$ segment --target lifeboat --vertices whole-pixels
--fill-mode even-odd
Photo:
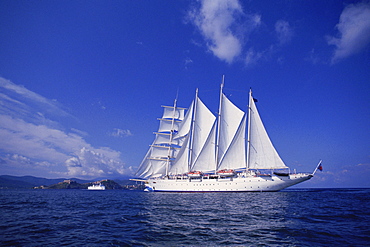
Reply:
[[[222,177],[230,177],[235,175],[235,171],[231,169],[223,169],[225,170],[221,170],[216,173]]]
[[[192,171],[187,174],[189,178],[198,178],[202,177],[203,173],[199,171]]]

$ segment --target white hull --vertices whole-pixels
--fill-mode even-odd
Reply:
[[[300,173],[298,174],[291,174],[288,176],[257,176],[242,174],[235,177],[223,178],[216,178],[212,179],[208,178],[191,179],[187,178],[178,179],[164,178],[151,179],[147,180],[147,190],[157,192],[269,192],[278,191],[310,179],[314,175],[305,173]]]

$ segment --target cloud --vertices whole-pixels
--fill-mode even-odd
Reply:
[[[74,128],[71,128],[71,131],[76,133],[81,136],[88,136],[88,133],[84,131],[79,130]]]
[[[293,35],[293,31],[288,22],[283,20],[280,20],[275,23],[275,31],[277,35],[278,41],[279,39],[279,44],[282,45],[290,42],[291,39]]]
[[[25,174],[29,175],[40,176],[41,173],[48,174],[52,170],[56,169],[57,164],[44,161],[37,161],[21,155],[19,154],[8,154],[0,156],[0,160],[1,170],[2,174],[19,175],[25,175]]]
[[[188,65],[193,63],[193,60],[187,57],[184,62],[184,63],[187,68]]]
[[[25,117],[27,114],[27,117],[32,118],[31,114],[29,114],[32,110],[32,108],[37,108],[49,115],[72,116],[63,110],[56,100],[50,100],[27,89],[23,86],[17,85],[10,81],[0,77],[0,101],[1,99],[0,111],[11,113],[11,115],[15,115]],[[40,118],[37,115],[36,118]]]
[[[306,57],[305,56],[305,61],[311,62],[313,64],[318,64],[320,61],[320,59],[316,53],[314,48],[309,52],[308,53]]]
[[[107,108],[106,107],[100,99],[97,99],[97,102],[92,104],[92,106],[96,106],[100,109],[102,110],[106,110]]]
[[[370,168],[370,164],[368,163],[361,163],[356,166],[361,166],[365,167]]]
[[[238,0],[203,0],[187,14],[191,23],[195,25],[205,40],[208,48],[213,54],[221,60],[231,63],[241,54],[244,35],[259,26],[261,22],[260,16],[253,14],[247,15],[243,13],[243,9]],[[240,22],[243,17],[245,22]]]
[[[127,129],[127,130],[116,128],[114,128],[112,132],[109,133],[110,136],[117,137],[122,137],[133,136],[133,135],[130,130]]]
[[[57,150],[59,149],[66,150],[67,152],[72,150],[76,143],[73,136],[69,136],[61,131],[56,129],[49,128],[44,125],[37,125],[30,123],[28,123],[21,119],[17,119],[6,115],[0,115],[0,139],[2,140],[0,143],[0,149],[7,153],[15,153],[23,155],[30,158],[48,160],[54,162],[60,162],[69,157],[64,153]]]
[[[68,169],[68,176],[72,177],[76,176],[93,177],[109,176],[116,175],[120,175],[127,174],[129,171],[126,170],[123,163],[111,158],[100,152],[90,150],[86,148],[82,148],[76,155],[76,157],[72,157],[65,162]]]
[[[336,48],[333,56],[331,60],[332,63],[335,63],[341,60],[354,54],[358,53],[364,49],[370,42],[370,2],[367,1],[356,4],[351,4],[346,7],[341,14],[339,22],[336,26],[338,33],[337,37],[328,36],[327,39],[329,45],[334,45]]]
[[[254,13],[250,10],[244,11],[241,3],[237,0],[198,0],[188,14],[188,21],[193,24],[202,36],[206,44],[208,51],[221,60],[230,64],[237,60],[243,61],[247,67],[255,65],[262,61],[268,61],[280,50],[281,46],[288,44],[291,40],[294,34],[293,29],[287,20],[277,20],[274,26],[274,32],[263,33],[265,30],[258,30],[262,32],[255,32],[260,26],[265,27],[262,21],[262,16],[258,13]],[[261,42],[261,35],[270,35],[275,35],[278,41],[268,44],[266,40],[266,36],[263,36],[263,42]],[[277,60],[279,63],[285,59],[280,56]]]
[[[257,52],[252,48],[250,48],[247,52],[246,54],[245,63],[247,67],[254,65],[260,60],[263,58],[264,54],[263,52]]]
[[[74,118],[62,108],[58,102],[54,100],[50,100],[31,91],[22,86],[17,85],[10,81],[0,77],[0,114],[10,116],[16,119],[22,119],[27,122],[37,124],[42,124],[55,127],[55,128],[60,127],[58,122],[51,120],[51,118],[55,117],[70,118]]]
[[[78,177],[91,176],[89,177],[121,174],[125,171],[124,164],[121,160],[119,152],[106,147],[94,147],[83,138],[89,134],[75,128],[66,128],[66,123],[75,118],[63,110],[59,104],[30,91],[23,86],[19,86],[0,77],[0,153],[2,172],[6,172],[19,175],[31,174],[41,176],[36,173],[43,173],[43,175],[72,175]],[[114,129],[117,136],[131,135],[129,130]],[[82,167],[78,169],[72,167],[79,167],[71,165],[75,159],[80,160]],[[60,122],[64,117],[67,122]]]
[[[315,179],[311,180],[309,183],[315,187],[330,187],[334,188],[335,187],[350,188],[369,187],[370,185],[368,177],[370,170],[370,163],[361,163],[356,165],[354,164],[350,165],[346,164],[347,165],[335,164],[336,165],[330,164],[324,165],[324,171],[315,173]]]

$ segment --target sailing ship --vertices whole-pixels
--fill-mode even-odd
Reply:
[[[216,117],[201,100],[198,95],[198,90],[189,108],[177,107],[177,98],[172,106],[162,106],[164,111],[158,130],[155,134],[155,138],[143,160],[136,174],[141,179],[132,179],[145,182],[146,187],[145,191],[164,192],[235,192],[264,191],[278,191],[312,178],[317,169],[312,173],[290,173],[289,167],[285,165],[273,145],[266,131],[256,107],[256,100],[252,95],[252,89],[249,93],[249,99],[248,114],[241,110],[229,100],[223,92],[224,83],[222,83],[219,98],[219,110]]]

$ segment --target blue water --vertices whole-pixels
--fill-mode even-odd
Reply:
[[[151,193],[128,191],[46,190],[0,190],[0,245],[5,246],[370,246],[370,189],[337,190],[290,190],[281,192],[265,193]]]

